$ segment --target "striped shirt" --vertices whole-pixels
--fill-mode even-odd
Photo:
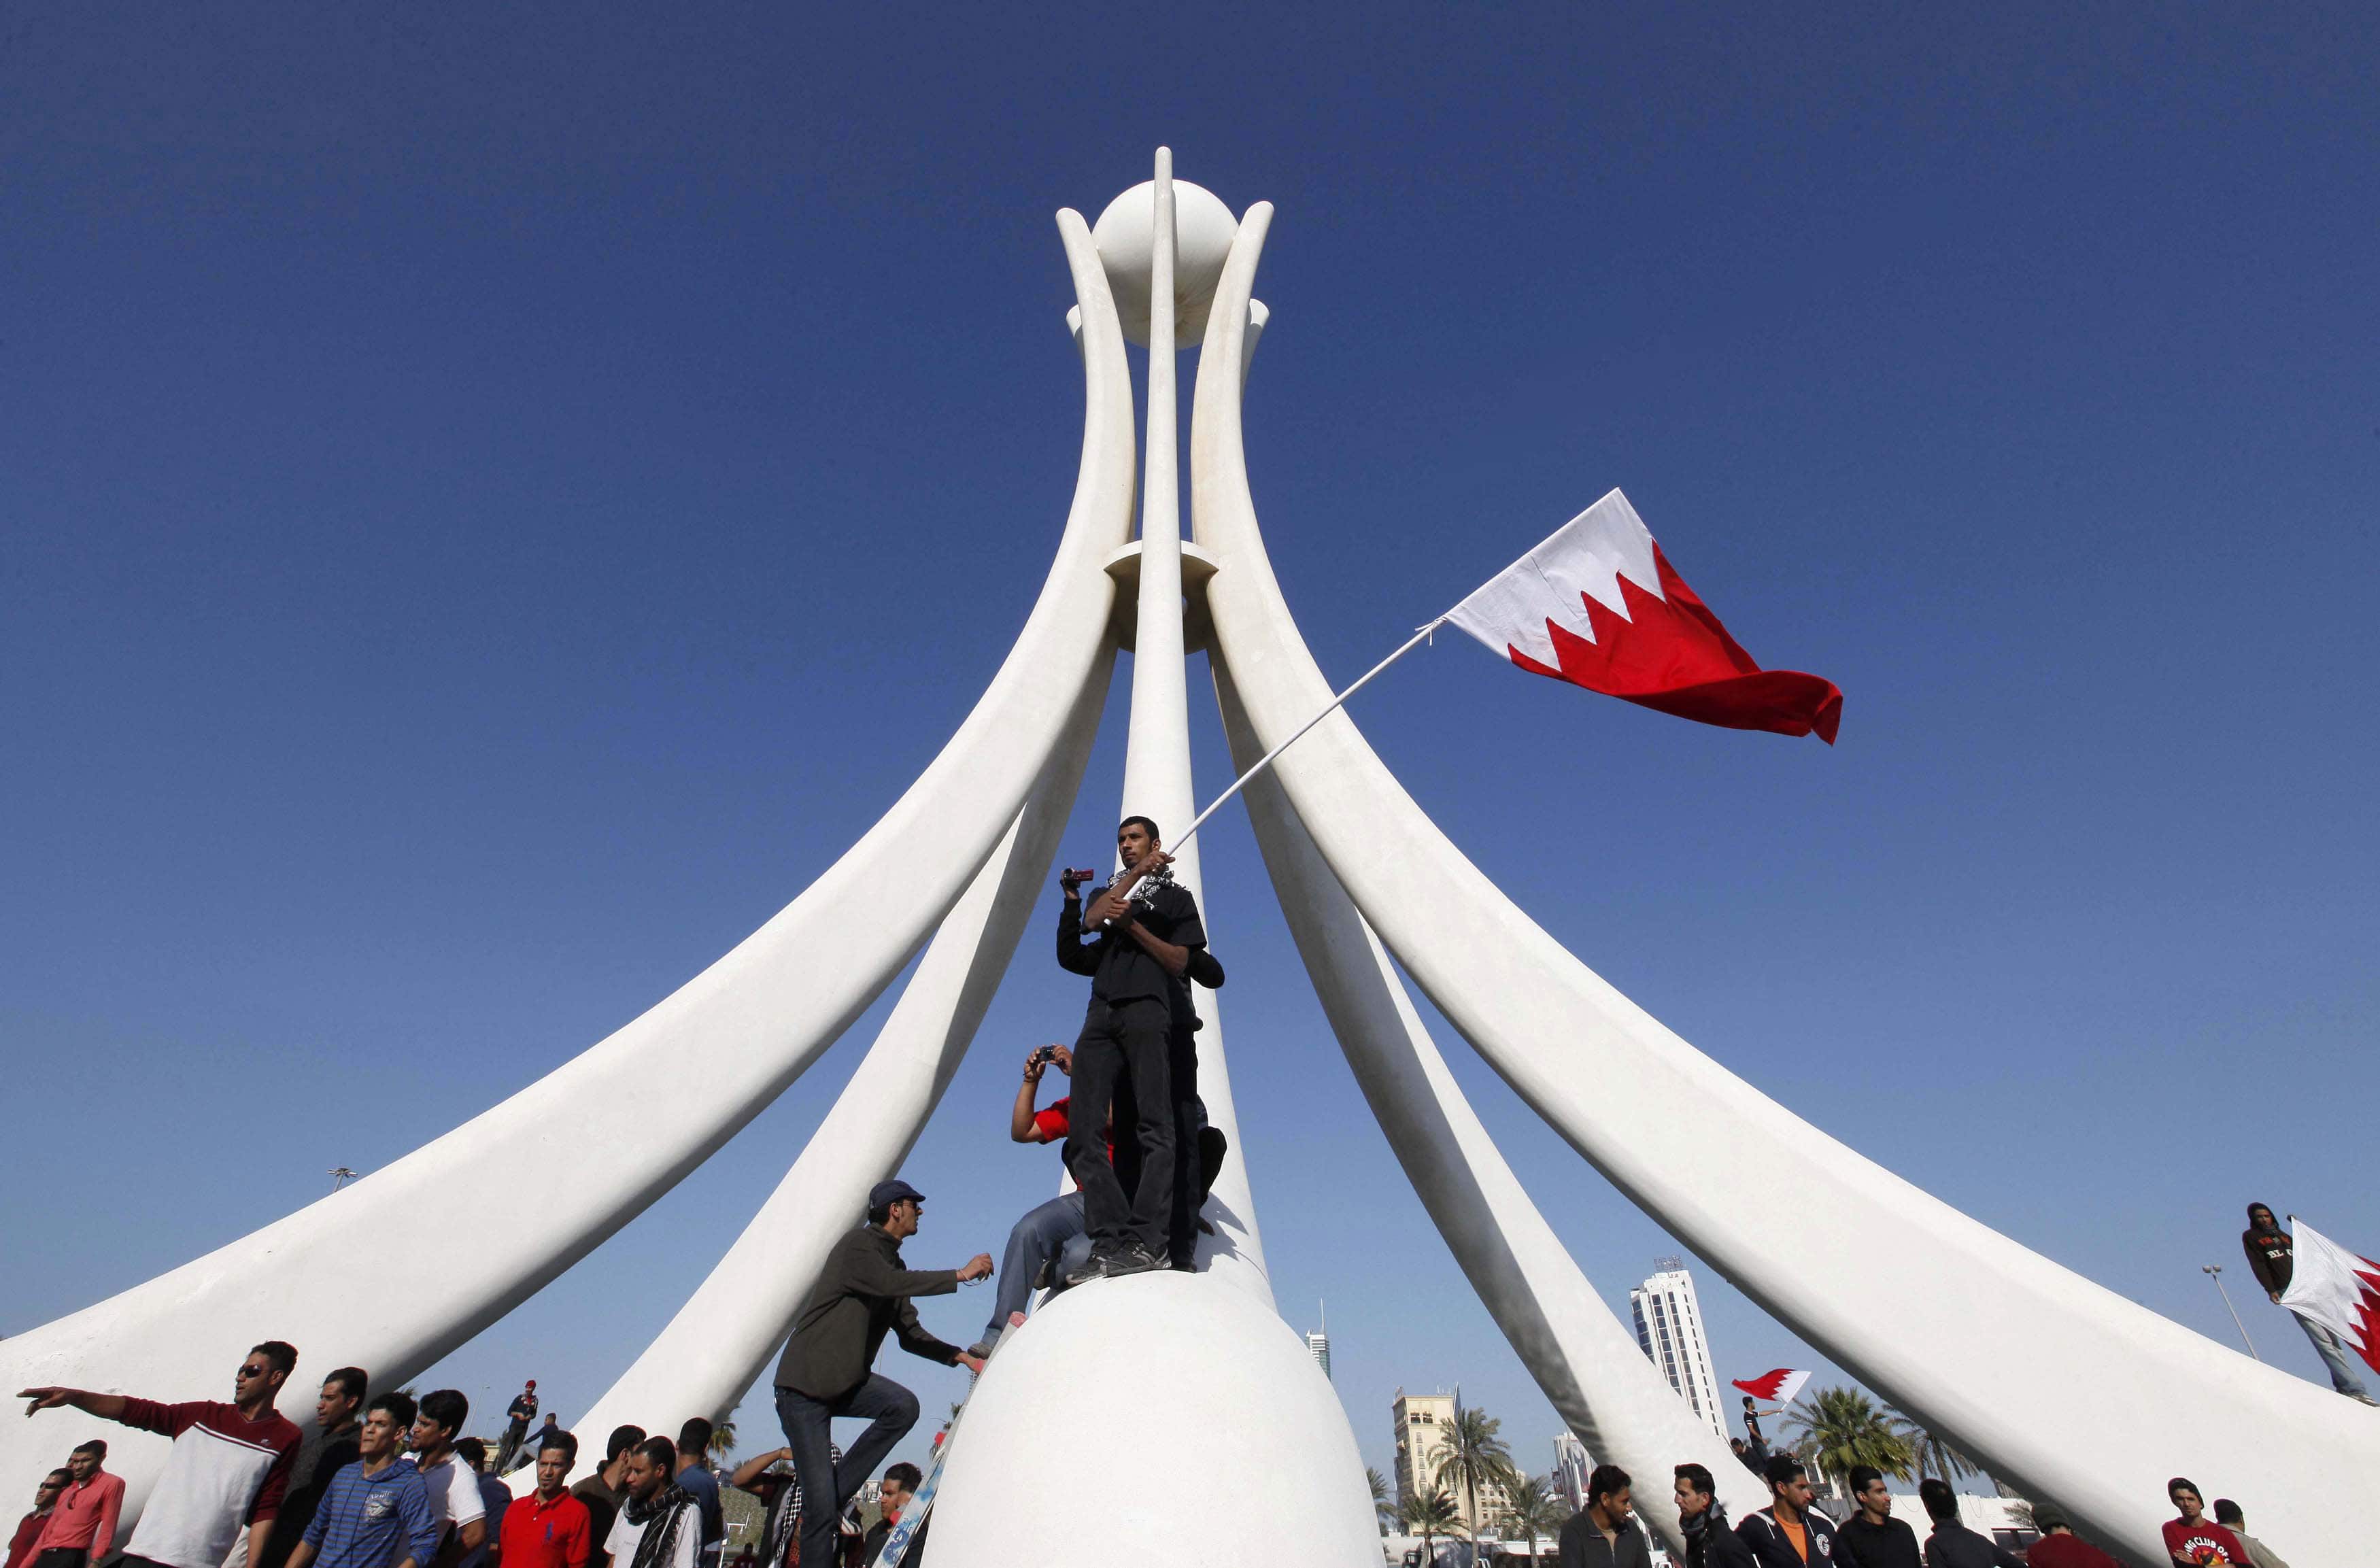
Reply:
[[[233,1404],[201,1400],[171,1404],[127,1396],[121,1423],[172,1437],[174,1444],[126,1550],[170,1568],[221,1568],[244,1526],[275,1518],[301,1437],[296,1426],[273,1410],[252,1422]]]
[[[422,1568],[428,1568],[439,1547],[440,1523],[414,1462],[402,1456],[375,1474],[367,1476],[359,1460],[343,1466],[334,1476],[303,1538],[318,1550],[316,1568],[389,1568],[408,1556]]]

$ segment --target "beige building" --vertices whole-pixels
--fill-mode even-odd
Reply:
[[[1454,1421],[1458,1400],[1451,1394],[1407,1394],[1400,1388],[1392,1404],[1395,1444],[1395,1487],[1398,1499],[1445,1489],[1469,1529],[1476,1533],[1484,1523],[1497,1522],[1509,1511],[1509,1500],[1501,1488],[1485,1480],[1478,1485],[1475,1514],[1463,1487],[1437,1481],[1437,1469],[1449,1445],[1447,1432]]]

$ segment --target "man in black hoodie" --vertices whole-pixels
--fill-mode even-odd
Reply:
[[[1706,1467],[1696,1463],[1675,1465],[1673,1496],[1685,1538],[1687,1568],[1755,1568],[1750,1550],[1732,1530],[1724,1508],[1716,1498],[1714,1477]]]
[[[2254,1274],[2275,1305],[2280,1304],[2293,1276],[2293,1239],[2275,1222],[2273,1211],[2264,1203],[2251,1203],[2247,1209],[2249,1224],[2241,1242]],[[2328,1371],[2335,1392],[2367,1404],[2380,1404],[2366,1390],[2351,1367],[2340,1341],[2329,1328],[2291,1311],[2291,1315],[2308,1337]]]

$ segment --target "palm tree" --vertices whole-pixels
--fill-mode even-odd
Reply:
[[[1787,1412],[1783,1433],[1797,1443],[1797,1451],[1828,1481],[1838,1486],[1854,1465],[1870,1465],[1894,1478],[1909,1478],[1913,1447],[1890,1416],[1861,1392],[1841,1386],[1819,1390],[1795,1402]]]
[[[1387,1480],[1376,1468],[1367,1468],[1366,1475],[1373,1508],[1385,1535],[1389,1524],[1395,1522],[1399,1510],[1397,1504],[1390,1500]]]
[[[1423,1536],[1424,1544],[1423,1562],[1430,1568],[1436,1565],[1435,1540],[1439,1535],[1462,1536],[1465,1531],[1460,1512],[1451,1496],[1442,1489],[1430,1493],[1426,1497],[1409,1494],[1403,1499],[1400,1512],[1401,1522]]]
[[[709,1453],[723,1460],[734,1451],[737,1440],[736,1426],[732,1415],[716,1423],[707,1447]]]
[[[1512,1525],[1523,1532],[1529,1545],[1531,1560],[1536,1561],[1537,1537],[1557,1535],[1567,1516],[1564,1501],[1554,1490],[1548,1477],[1521,1477],[1510,1492]]]
[[[1948,1483],[1964,1476],[1983,1474],[1982,1467],[1947,1439],[1932,1431],[1914,1419],[1898,1416],[1900,1434],[1910,1447],[1918,1479],[1923,1480],[1931,1473],[1937,1474]]]
[[[1467,1501],[1463,1518],[1475,1525],[1479,1518],[1477,1489],[1481,1484],[1498,1485],[1509,1490],[1518,1483],[1518,1474],[1508,1447],[1499,1436],[1500,1421],[1477,1409],[1464,1409],[1457,1405],[1453,1420],[1440,1429],[1445,1445],[1431,1479],[1441,1486],[1460,1485]]]

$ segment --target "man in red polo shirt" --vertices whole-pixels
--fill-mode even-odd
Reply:
[[[577,1442],[567,1430],[542,1431],[535,1468],[537,1489],[530,1497],[518,1500],[504,1511],[500,1528],[499,1561],[507,1568],[587,1568],[590,1552],[590,1518],[587,1505],[565,1488],[575,1461]]]

